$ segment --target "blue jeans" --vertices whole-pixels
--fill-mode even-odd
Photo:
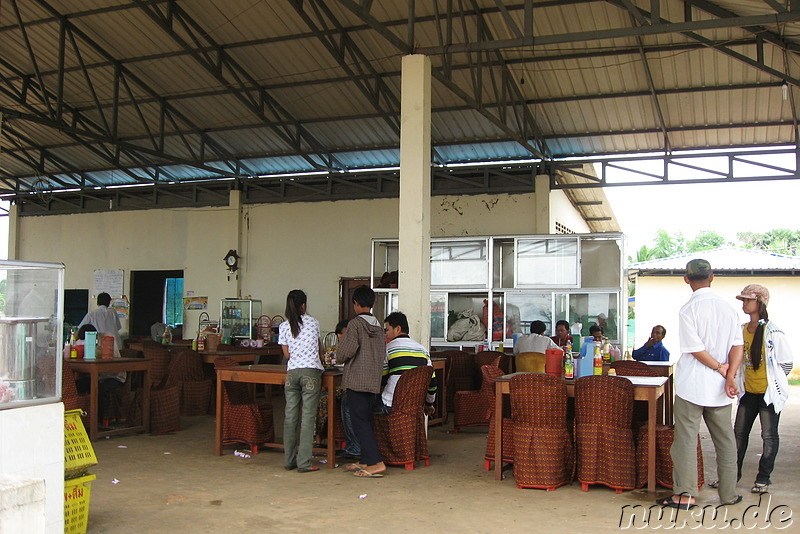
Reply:
[[[373,424],[373,415],[376,395],[372,393],[355,391],[348,388],[346,392],[349,411],[353,430],[361,448],[360,461],[367,465],[373,465],[382,461],[374,435]]]
[[[759,468],[755,483],[771,484],[770,476],[773,469],[779,446],[779,438],[778,429],[780,414],[776,413],[773,405],[767,406],[764,401],[764,394],[757,394],[746,392],[740,399],[735,421],[734,430],[737,446],[738,476],[741,480],[743,462],[747,451],[750,433],[756,417],[760,418],[761,435],[763,442],[763,449],[759,464]]]
[[[360,445],[354,431],[351,419],[347,394],[342,396],[341,403],[341,411],[343,427],[346,439],[346,445],[344,452],[348,455],[358,458],[361,454],[361,450]]]
[[[285,466],[289,467],[310,468],[311,464],[313,444],[317,413],[321,389],[321,370],[309,368],[300,368],[287,371],[285,390],[286,405],[285,412],[284,430]],[[298,420],[300,424],[300,435],[298,441],[297,432]]]

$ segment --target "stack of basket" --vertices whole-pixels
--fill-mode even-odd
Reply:
[[[65,445],[64,530],[65,534],[71,534],[86,533],[88,524],[91,483],[97,476],[87,473],[88,469],[98,463],[81,418],[81,410],[72,410],[65,412],[65,424],[64,433]]]

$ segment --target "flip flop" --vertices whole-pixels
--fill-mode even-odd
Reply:
[[[379,478],[383,477],[383,473],[371,473],[365,469],[361,468],[359,470],[351,472],[353,476],[363,478]]]
[[[363,470],[363,469],[360,465],[353,463],[355,464],[350,464],[345,467],[346,471],[350,472],[354,472]]]
[[[688,510],[697,506],[695,504],[675,502],[672,498],[672,496],[656,500],[656,504],[663,506],[670,507],[675,509]]]
[[[743,496],[741,495],[737,495],[737,496],[734,500],[729,502],[723,503],[722,504],[727,506],[730,505],[734,505],[739,503],[743,500]]]
[[[317,466],[311,466],[307,468],[299,468],[297,469],[298,473],[302,473],[315,472],[320,470],[321,469]]]

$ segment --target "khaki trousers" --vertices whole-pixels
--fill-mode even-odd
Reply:
[[[729,503],[737,498],[737,449],[731,420],[732,406],[706,407],[694,404],[676,396],[673,410],[675,426],[674,440],[670,452],[673,462],[673,472],[674,494],[696,496],[698,492],[697,461],[697,438],[701,418],[705,421],[715,448],[719,481],[718,492],[721,503]]]

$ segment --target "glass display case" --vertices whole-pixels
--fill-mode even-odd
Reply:
[[[461,346],[505,342],[507,347],[515,334],[527,334],[532,321],[541,320],[548,325],[548,336],[554,331],[557,320],[567,320],[585,335],[592,324],[600,324],[611,342],[622,343],[625,329],[620,327],[620,314],[626,286],[623,269],[624,235],[617,233],[532,236],[505,236],[454,238],[435,238],[431,240],[431,343],[441,347],[450,344]],[[399,243],[397,239],[373,239],[371,264],[373,287],[377,294],[375,314],[397,311],[399,287],[385,284],[385,274],[398,271]],[[466,316],[477,316],[484,327],[484,338],[453,340],[449,332],[455,323]]]
[[[220,307],[220,322],[221,336],[224,343],[226,339],[253,339],[257,337],[257,322],[262,313],[262,304],[261,300],[244,299],[222,299]]]
[[[59,264],[13,261],[0,261],[0,409],[58,402],[61,396],[61,355],[64,297],[64,266]]]

